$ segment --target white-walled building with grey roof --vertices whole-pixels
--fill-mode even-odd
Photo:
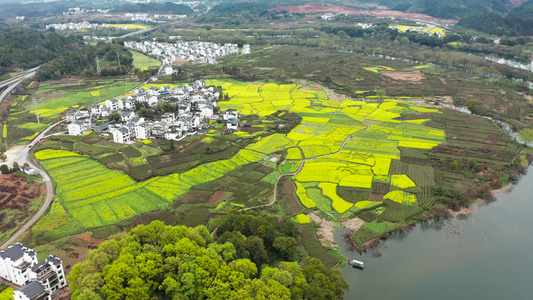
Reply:
[[[36,252],[19,242],[16,242],[4,250],[0,250],[0,278],[22,287],[14,292],[14,298],[17,300],[51,300],[50,296],[62,288],[67,285],[66,277],[61,259],[55,256],[50,255],[45,259],[38,263]]]
[[[33,250],[26,247],[21,243],[16,242],[5,250],[0,250],[0,277],[17,285],[21,286],[31,281],[31,266],[38,264],[37,255]]]
[[[15,290],[13,295],[15,300],[51,300],[50,292],[46,290],[46,289],[39,281],[33,281],[18,290]]]

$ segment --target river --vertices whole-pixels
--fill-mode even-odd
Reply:
[[[529,172],[507,193],[497,195],[497,201],[479,207],[475,213],[465,217],[417,225],[411,232],[394,234],[376,248],[382,257],[377,257],[370,251],[362,255],[347,250],[342,239],[342,227],[336,230],[335,237],[341,253],[349,259],[357,259],[365,262],[365,270],[360,270],[347,265],[341,269],[351,289],[345,294],[345,299],[378,299],[383,300],[402,299],[532,299],[533,285],[531,279],[533,272],[533,236],[531,232],[533,225],[533,172]],[[533,171],[533,167],[529,167],[529,171]]]

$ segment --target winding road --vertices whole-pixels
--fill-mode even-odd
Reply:
[[[54,196],[54,191],[53,182],[48,174],[37,164],[32,161],[29,156],[30,149],[54,127],[65,121],[63,120],[53,124],[40,133],[37,137],[26,146],[16,149],[10,153],[7,153],[8,157],[15,157],[8,160],[12,163],[9,166],[15,161],[22,166],[26,162],[41,175],[46,186],[46,197],[40,209],[33,215],[29,221],[25,224],[3,244],[0,247],[0,249],[4,249],[14,242],[27,230],[36,223],[39,218],[45,213],[52,203]]]
[[[278,177],[274,185],[275,185],[273,193],[273,200],[269,203],[262,205],[256,206],[254,207],[244,208],[238,211],[244,211],[271,206],[277,201],[277,196],[278,184],[280,180],[284,177],[289,176],[295,176],[300,173],[304,166],[305,162],[315,160],[321,158],[338,154],[343,151],[345,146],[355,135],[365,131],[371,128],[370,124],[366,123],[366,115],[362,121],[362,123],[368,127],[357,131],[347,137],[342,144],[339,150],[333,153],[327,154],[322,155],[311,158],[303,159],[300,161],[300,165],[297,171],[292,173],[282,174]],[[304,156],[303,152],[300,148],[301,153],[303,158]]]
[[[30,149],[42,139],[48,137],[46,134],[54,127],[65,121],[64,119],[53,124],[44,130],[26,146],[15,146],[6,151],[7,161],[2,163],[11,167],[15,161],[21,166],[26,162],[42,176],[46,186],[46,197],[40,209],[33,215],[29,221],[25,224],[3,244],[0,247],[0,249],[5,249],[19,238],[22,234],[33,226],[37,221],[49,208],[54,198],[54,189],[53,182],[47,172],[31,160],[29,155]],[[145,81],[135,88],[117,97],[123,96],[135,90],[148,83],[150,81]],[[4,99],[5,95],[3,93],[0,97],[0,103]],[[11,88],[19,84],[20,80],[8,88]]]

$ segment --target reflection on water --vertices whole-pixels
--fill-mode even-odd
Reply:
[[[442,221],[434,221],[417,225],[410,233],[395,233],[385,242],[380,244],[375,251],[368,251],[362,255],[347,250],[342,239],[343,229],[337,229],[335,237],[341,253],[349,259],[357,259],[365,262],[365,270],[358,270],[346,265],[342,270],[347,281],[350,285],[350,291],[346,294],[345,299],[508,299],[530,299],[533,288],[531,280],[533,273],[533,236],[531,232],[533,228],[533,173],[522,177],[519,182],[509,193],[498,195],[496,202],[480,206],[475,214],[464,217]]]

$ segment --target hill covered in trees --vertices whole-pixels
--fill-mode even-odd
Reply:
[[[111,11],[116,12],[142,13],[153,13],[168,14],[189,15],[193,13],[193,10],[189,7],[185,5],[178,4],[170,2],[166,2],[162,3],[160,2],[142,3],[126,3],[119,5]]]
[[[126,234],[117,234],[101,244],[99,248],[91,251],[84,262],[74,266],[68,278],[73,295],[72,299],[84,300],[113,299],[263,299],[341,299],[348,286],[338,269],[329,270],[317,259],[307,258],[300,262],[281,262],[275,267],[266,264],[258,265],[242,255],[230,241],[215,241],[204,226],[193,228],[182,226],[166,226],[157,220],[148,225],[139,225]]]
[[[91,76],[97,73],[96,62],[97,56],[100,60],[101,76],[110,76],[124,74],[132,70],[133,58],[131,52],[126,48],[119,44],[112,44],[100,42],[95,46],[85,45],[80,49],[66,52],[41,67],[37,73],[39,80],[58,79],[64,76],[72,75],[81,76]],[[120,67],[117,54],[120,56]]]
[[[379,0],[377,3],[386,6],[393,10],[421,13],[441,18],[461,20],[458,25],[463,27],[498,35],[529,35],[533,34],[533,0],[520,0],[516,1],[506,0],[459,0],[437,1],[413,0]],[[374,0],[363,0],[359,2],[376,3]]]
[[[34,30],[17,27],[13,27],[0,23],[0,60],[0,75],[10,72],[12,68],[18,68],[25,69],[34,67],[49,61],[57,57],[67,51],[78,49],[83,42],[75,38],[61,36],[52,32],[41,32]]]
[[[386,6],[393,10],[406,11],[426,14],[441,18],[454,19],[458,19],[469,14],[490,11],[502,13],[507,13],[517,6],[515,5],[521,1],[499,0],[439,0],[435,1],[417,0],[361,0],[357,2],[371,3],[375,3]]]

